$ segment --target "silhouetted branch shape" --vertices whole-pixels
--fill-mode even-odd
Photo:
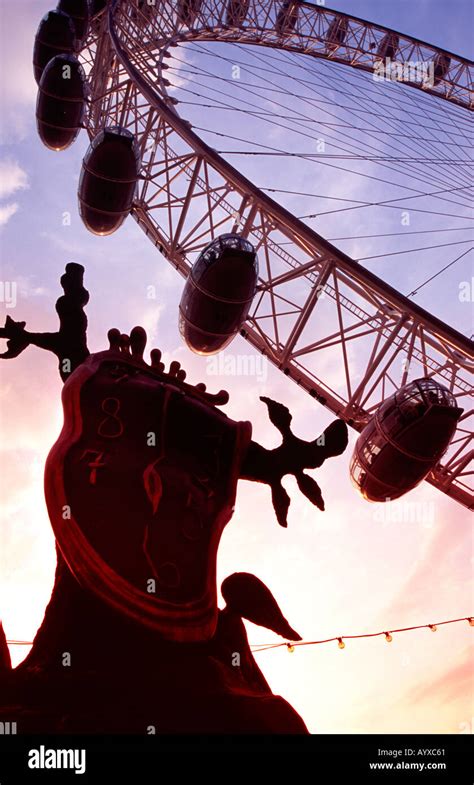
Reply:
[[[325,507],[321,490],[317,482],[302,470],[318,468],[327,458],[339,455],[345,450],[348,442],[347,425],[341,420],[335,420],[317,439],[308,442],[298,438],[291,431],[292,416],[287,407],[267,397],[260,398],[268,407],[269,418],[282,435],[282,444],[274,450],[268,450],[252,440],[243,463],[241,478],[267,484],[271,489],[273,507],[280,525],[286,527],[290,498],[280,481],[287,474],[294,475],[300,490],[311,503],[323,511]],[[16,322],[7,316],[5,327],[0,329],[0,338],[7,338],[7,351],[0,355],[4,359],[11,359],[18,356],[30,344],[55,353],[59,360],[59,371],[63,382],[88,357],[87,338],[87,318],[83,310],[89,299],[89,294],[83,285],[84,267],[73,262],[66,264],[66,271],[60,279],[65,294],[57,300],[56,306],[61,328],[55,333],[29,333],[25,328],[26,322]],[[207,392],[205,384],[190,385],[185,383],[186,373],[176,361],[171,362],[169,370],[166,375],[160,349],[153,349],[150,354],[152,371],[173,378],[185,393],[199,396],[210,405],[225,405],[230,397],[225,389],[214,395]],[[110,330],[108,336],[111,349],[142,363],[147,340],[145,329],[138,326],[132,330],[130,336],[122,333],[116,328]]]
[[[260,398],[268,407],[269,418],[282,435],[282,444],[274,450],[268,450],[252,441],[243,466],[243,478],[268,484],[271,488],[272,500],[279,525],[287,527],[287,515],[290,503],[290,498],[281,483],[282,478],[288,474],[295,475],[300,491],[320,510],[325,510],[322,494],[317,482],[302,470],[319,468],[327,458],[339,455],[346,449],[348,441],[347,425],[341,420],[334,420],[318,438],[312,441],[301,440],[292,433],[290,428],[292,416],[287,407],[267,397]]]
[[[23,352],[30,344],[54,353],[59,358],[59,371],[63,381],[84,361],[89,354],[87,346],[87,318],[84,312],[84,308],[89,301],[89,294],[83,286],[84,269],[81,265],[71,262],[66,265],[66,270],[61,279],[61,284],[65,294],[56,301],[56,308],[59,318],[60,326],[57,333],[31,333],[25,330],[26,322],[17,322],[7,316],[5,326],[0,329],[0,338],[7,338],[7,351],[0,355],[4,359],[13,359]]]
[[[302,638],[289,624],[287,620],[283,615],[273,594],[264,583],[253,574],[245,573],[234,573],[224,580],[221,587],[222,596],[227,604],[227,610],[258,625],[273,631],[287,640],[298,641]]]

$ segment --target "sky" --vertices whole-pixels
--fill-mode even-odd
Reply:
[[[106,349],[106,330],[116,325],[122,332],[142,323],[149,333],[149,347],[160,346],[166,362],[179,359],[193,382],[205,381],[210,390],[229,389],[231,399],[225,410],[233,418],[253,421],[253,438],[270,448],[279,441],[259,398],[263,393],[290,406],[295,434],[314,438],[331,422],[331,415],[270,366],[263,366],[255,376],[217,374],[208,360],[193,355],[181,343],[177,325],[177,310],[183,283],[131,219],[113,236],[101,239],[88,233],[77,214],[76,195],[81,162],[88,144],[84,132],[68,151],[57,155],[43,147],[36,134],[34,115],[36,91],[31,64],[33,38],[40,18],[51,6],[42,0],[25,0],[20,4],[0,0],[2,124],[0,130],[0,220],[1,282],[17,282],[18,296],[15,309],[0,301],[0,318],[26,319],[29,330],[56,330],[55,301],[60,294],[59,279],[68,260],[79,262],[86,267],[85,284],[92,295],[88,307],[90,351]],[[292,498],[287,531],[277,526],[267,487],[241,481],[234,516],[224,533],[218,555],[218,584],[233,571],[252,571],[270,587],[291,625],[307,640],[385,630],[467,616],[472,613],[472,539],[469,513],[426,483],[401,500],[382,507],[362,501],[349,482],[348,466],[354,437],[347,452],[318,470],[317,478],[326,500],[326,513],[320,513],[298,493],[291,478],[284,482]],[[371,733],[380,732],[467,733],[473,730],[472,629],[465,623],[395,635],[391,644],[380,638],[348,642],[342,652],[335,643],[297,648],[291,655],[283,648],[255,654],[275,694],[281,694],[301,713],[312,733]],[[55,567],[54,541],[45,506],[42,486],[44,461],[61,428],[60,383],[55,358],[31,347],[17,360],[0,365],[0,483],[2,498],[0,532],[0,613],[8,639],[32,641],[50,595]],[[341,0],[330,7],[397,29],[472,58],[469,28],[470,2]],[[441,286],[426,292],[423,304],[467,333],[472,316]],[[256,644],[276,641],[274,634],[248,623],[249,642]],[[252,348],[239,337],[225,353],[234,358],[252,356]],[[27,654],[27,647],[10,647],[15,665]],[[156,301],[146,299],[150,284],[159,292]],[[409,283],[401,274],[393,279],[401,288]]]

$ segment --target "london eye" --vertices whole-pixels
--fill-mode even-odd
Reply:
[[[467,279],[472,250],[472,160],[469,149],[473,62],[394,30],[306,2],[271,0],[186,0],[73,3],[61,0],[57,10],[46,15],[38,29],[34,61],[39,90],[37,114],[39,136],[50,149],[66,149],[84,127],[92,143],[82,165],[78,205],[86,227],[99,236],[115,231],[130,213],[160,253],[187,281],[179,314],[182,335],[193,350],[204,354],[221,349],[238,333],[298,386],[361,434],[352,463],[352,479],[366,498],[381,501],[399,497],[424,479],[461,505],[473,507],[472,374],[474,359],[468,324],[451,313],[431,314],[430,297],[456,267]],[[211,268],[226,253],[228,267]],[[248,255],[244,274],[240,254]]]

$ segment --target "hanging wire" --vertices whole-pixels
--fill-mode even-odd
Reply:
[[[472,213],[466,214],[472,203],[473,173],[469,142],[469,126],[458,107],[443,104],[422,93],[417,94],[399,82],[388,84],[371,79],[368,75],[320,58],[314,59],[293,52],[273,50],[264,51],[236,43],[212,46],[194,41],[175,51],[168,64],[169,78],[180,77],[182,81],[170,86],[178,103],[197,113],[192,127],[203,135],[231,141],[232,145],[215,151],[220,155],[238,159],[241,168],[244,160],[286,158],[289,165],[325,167],[334,172],[337,185],[347,182],[336,174],[342,172],[349,177],[348,183],[382,184],[398,195],[388,199],[368,201],[351,198],[353,194],[311,194],[305,191],[267,187],[261,189],[284,197],[299,196],[340,202],[336,209],[323,209],[301,216],[299,220],[310,220],[379,207],[398,211],[407,210],[419,216],[420,221],[433,217],[469,221],[468,225],[444,227],[439,220],[410,231],[382,231],[377,234],[369,233],[359,221],[359,232],[347,231],[340,237],[331,237],[324,223],[317,229],[332,242],[379,240],[433,233],[433,241],[443,232],[467,231]],[[414,292],[430,283],[465,257],[465,252],[447,264],[442,258],[445,248],[472,241],[460,239],[456,242],[407,248],[391,247],[384,253],[363,255],[359,246],[356,257],[360,261],[390,258],[397,255],[418,254],[428,250],[439,251],[434,260],[439,266]],[[226,119],[241,116],[254,117],[256,125],[240,123],[249,137],[236,133]],[[427,199],[441,201],[460,208],[458,212],[432,209],[419,201]],[[301,143],[289,146],[288,141],[307,140],[313,144],[321,134],[328,148],[317,152]],[[201,125],[199,111],[205,108],[211,121],[219,112],[227,126],[219,121]],[[284,144],[276,144],[266,128],[275,130],[276,137],[286,134]],[[237,79],[229,77],[229,69],[239,66]],[[424,182],[424,191],[416,186]]]
[[[263,57],[257,54],[253,51],[250,51],[250,56],[260,62],[265,63],[268,59],[280,62],[283,66],[283,70],[274,67],[270,70],[264,67],[260,66],[260,70],[264,72],[268,71],[274,76],[275,71],[284,77],[288,77],[287,70],[287,65],[276,52],[271,55],[267,54]],[[296,77],[292,74],[292,80],[304,85],[305,81],[309,84],[308,88],[312,94],[321,97],[321,93],[314,88],[315,76],[310,80],[303,80]],[[213,52],[207,52],[202,46],[198,48],[204,53],[212,56],[216,56],[220,59],[230,61],[230,59],[226,58],[221,55],[217,55]],[[272,80],[266,77],[265,82],[278,87]],[[367,133],[363,140],[358,140],[360,144],[362,142],[367,146]],[[331,83],[337,78],[337,70],[334,76],[331,72]],[[307,70],[301,62],[298,65],[299,70]],[[333,112],[329,112],[329,110],[324,110],[333,116],[337,116]],[[387,113],[385,111],[384,122],[387,122]],[[358,110],[351,107],[351,113]],[[442,159],[438,159],[437,162],[442,164]],[[326,85],[322,84],[323,88],[328,89]],[[308,98],[303,98],[304,101],[308,102]],[[404,115],[406,115],[407,110],[404,108]],[[459,171],[456,176],[459,180]],[[389,113],[389,118],[394,116]],[[239,45],[233,45],[238,48],[239,48]],[[287,53],[285,53],[284,57],[287,57]],[[417,140],[417,146],[419,146],[419,142]],[[332,83],[331,85],[331,90],[333,90]],[[350,97],[355,98],[352,94]],[[325,63],[326,67],[329,64]],[[372,83],[375,85],[379,83]],[[358,96],[359,100],[360,96]],[[412,166],[412,170],[414,170]]]
[[[377,254],[372,256],[360,257],[356,261],[363,261],[410,253],[419,252],[427,250],[432,250],[437,248],[450,247],[456,245],[472,242],[472,238],[469,239],[455,242],[422,247],[411,249],[394,251],[382,254]],[[474,249],[472,247],[454,261],[442,269],[444,270],[451,266],[463,256],[470,251]],[[439,273],[431,277],[436,277]]]
[[[411,297],[415,295],[425,286],[440,275],[447,269],[453,266],[462,258],[472,250],[474,249],[471,247],[455,259],[446,265],[440,270],[423,282],[406,296]]]
[[[276,648],[286,647],[293,651],[295,647],[318,645],[337,641],[340,643],[346,640],[379,637],[383,635],[388,640],[388,636],[398,633],[420,629],[429,629],[434,632],[439,626],[466,621],[474,628],[474,617],[468,616],[439,622],[395,629],[373,633],[337,636],[326,639],[310,641],[279,642],[271,644],[256,644],[249,646],[253,652],[258,652]],[[10,639],[6,641],[10,645],[32,645],[32,641],[15,640]]]
[[[205,55],[217,59],[223,60],[231,64],[235,64],[237,58],[226,57],[213,51],[208,51],[199,45],[195,45],[191,50],[198,51]],[[207,78],[209,77],[221,80],[227,83],[232,83],[233,80],[217,75],[215,73],[194,64],[194,70],[201,75],[203,75]],[[260,78],[264,82],[267,89],[268,89],[268,84],[273,85],[273,90],[276,90],[284,95],[288,96],[288,91],[281,90],[281,85],[276,84],[267,77],[263,79],[258,72],[252,71],[252,75],[256,78]],[[248,94],[248,87],[250,87],[254,90],[262,87],[251,82],[250,84],[246,83],[246,85],[234,85],[239,89],[245,90],[247,96]],[[206,85],[205,89],[220,93],[225,96],[227,106],[229,103],[229,91],[217,91],[213,88],[210,88]],[[357,140],[359,144],[364,144],[367,149],[375,149],[372,145],[368,145],[366,140],[367,132],[363,138]],[[314,119],[305,115],[300,112],[297,112],[298,117],[302,117],[311,122],[315,122]],[[264,59],[253,52],[249,52],[251,56],[261,62],[265,62]],[[314,110],[314,106],[308,98],[300,95],[298,98],[311,105]],[[311,85],[310,92],[320,95],[314,88],[313,84],[314,80],[307,80]],[[349,124],[348,127],[351,132],[350,134],[344,134],[345,137],[352,140],[353,136],[353,129]],[[273,75],[274,75],[275,69],[270,70],[264,67],[260,66],[260,70],[263,72],[267,71]],[[244,103],[253,108],[255,104],[241,99],[237,99],[240,103]],[[286,109],[292,109],[287,106],[273,100],[270,102]],[[283,77],[287,77],[288,75],[285,70],[276,69]],[[339,116],[333,112],[329,112],[329,110],[324,110],[335,118]],[[354,110],[353,107],[338,107],[350,110],[352,115]],[[270,55],[266,55],[266,59],[279,59],[274,56]],[[408,172],[409,175],[413,177],[410,171],[414,171],[413,165]],[[294,128],[289,128],[286,126],[282,126],[294,132]],[[442,159],[437,159],[437,163],[442,163]],[[297,82],[304,82],[304,80],[296,79]],[[459,181],[459,171],[457,174],[457,181]],[[179,88],[185,91],[189,88]],[[248,115],[253,113],[247,110]],[[364,156],[359,156],[362,161]],[[175,56],[178,61],[181,59]],[[235,104],[231,106],[235,109]],[[416,144],[419,145],[418,139]],[[244,65],[248,67],[248,63]],[[339,145],[339,149],[343,149]],[[423,151],[423,147],[419,148]],[[473,162],[471,158],[469,162]],[[425,182],[426,176],[423,179]],[[181,62],[185,62],[183,59]],[[332,102],[330,105],[333,106]]]
[[[439,626],[467,621],[469,625],[474,627],[474,617],[468,616],[439,622],[388,630],[372,633],[349,635],[335,636],[326,639],[307,641],[280,642],[271,644],[251,645],[251,651],[258,652],[276,648],[286,647],[291,651],[300,646],[308,646],[324,644],[337,641],[340,648],[346,648],[340,644],[347,640],[351,640],[384,636],[388,642],[392,642],[393,634],[421,629],[429,629],[434,632]]]

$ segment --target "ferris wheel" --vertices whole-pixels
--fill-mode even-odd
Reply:
[[[473,507],[472,373],[474,366],[473,342],[460,331],[417,304],[415,296],[472,253],[472,159],[469,154],[470,112],[474,108],[471,61],[392,30],[313,4],[291,0],[116,0],[111,2],[60,0],[57,9],[44,17],[37,34],[34,61],[39,90],[37,115],[40,137],[51,149],[66,149],[84,127],[92,143],[82,165],[78,205],[86,226],[97,234],[110,234],[131,214],[162,255],[187,280],[180,309],[180,328],[189,346],[202,354],[220,349],[239,333],[289,378],[361,434],[351,465],[352,478],[366,498],[381,501],[396,498],[424,479],[464,506]],[[408,260],[416,275],[418,259],[429,249],[436,265],[427,271],[423,262],[413,291],[401,294],[399,258]],[[219,261],[229,288],[220,291],[213,264]],[[398,232],[384,230],[394,212],[403,219]],[[225,330],[212,325],[213,314],[228,324]],[[415,231],[408,220],[414,213],[421,219]],[[388,257],[391,266],[379,266],[376,273],[370,268]]]

